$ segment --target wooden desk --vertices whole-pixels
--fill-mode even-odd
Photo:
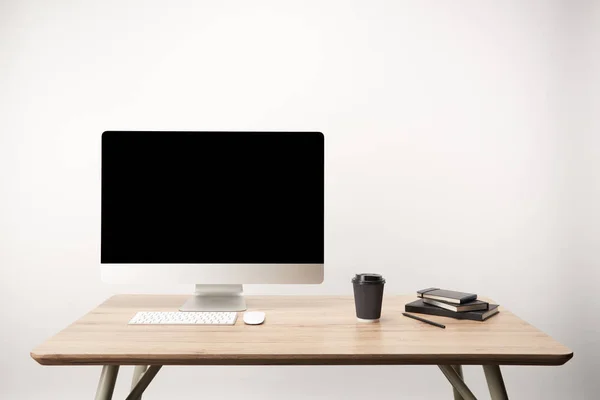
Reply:
[[[127,325],[137,311],[175,311],[188,296],[156,295],[119,295],[113,297],[32,351],[31,356],[42,365],[104,365],[97,398],[110,400],[119,365],[138,365],[133,382],[139,391],[127,399],[137,399],[163,365],[339,365],[424,364],[439,365],[455,389],[455,398],[475,398],[462,380],[460,365],[471,364],[483,365],[493,398],[507,398],[498,365],[562,365],[573,356],[572,351],[506,310],[483,323],[430,316],[425,317],[446,324],[445,330],[401,316],[405,303],[415,300],[415,296],[389,296],[384,299],[383,314],[379,324],[357,323],[352,296],[275,296],[247,297],[248,309],[265,311],[267,316],[264,325],[245,326],[240,315],[235,326],[161,325]],[[147,364],[152,366],[144,373]]]

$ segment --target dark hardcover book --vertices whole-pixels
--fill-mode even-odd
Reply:
[[[445,302],[440,300],[436,300],[427,298],[423,298],[423,303],[439,307],[455,312],[462,312],[484,310],[488,310],[489,303],[479,300],[475,300],[467,303],[461,304],[456,304]]]
[[[455,312],[423,303],[423,299],[419,299],[405,305],[405,311],[408,312],[425,314],[448,317],[458,319],[464,319],[478,321],[483,321],[491,317],[499,312],[498,305],[493,304],[489,304],[489,310],[484,310],[461,312]]]
[[[445,290],[437,288],[429,288],[417,291],[418,297],[444,301],[450,303],[458,304],[462,304],[478,299],[476,294],[453,291],[449,290]]]

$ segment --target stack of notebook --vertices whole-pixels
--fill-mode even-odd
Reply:
[[[465,319],[479,321],[483,321],[491,317],[499,312],[498,305],[479,300],[476,294],[459,292],[434,288],[430,288],[417,291],[419,299],[405,305],[405,312],[428,314],[459,319]]]

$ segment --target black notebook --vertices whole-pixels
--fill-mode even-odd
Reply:
[[[440,288],[429,288],[417,291],[418,297],[444,301],[450,303],[458,304],[462,304],[478,299],[476,294],[460,292],[456,291],[439,289]]]
[[[423,302],[426,304],[435,306],[449,310],[455,312],[461,312],[483,310],[488,310],[489,303],[479,300],[475,300],[467,303],[461,304],[456,304],[445,302],[440,300],[436,300],[427,298],[423,298]]]
[[[478,321],[483,321],[491,317],[499,312],[498,305],[494,304],[489,304],[488,310],[483,310],[460,312],[455,312],[451,311],[424,303],[422,299],[419,299],[405,305],[405,312],[419,313],[453,318],[458,319],[464,319]]]

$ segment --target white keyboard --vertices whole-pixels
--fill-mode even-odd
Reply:
[[[151,312],[146,311],[139,312],[129,321],[129,325],[199,325],[234,325],[237,318],[237,312]]]

